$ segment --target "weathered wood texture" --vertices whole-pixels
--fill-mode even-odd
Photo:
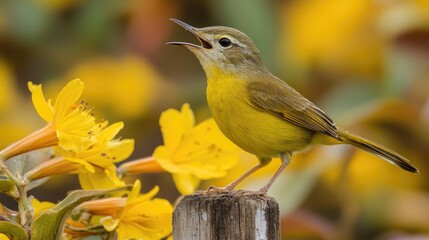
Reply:
[[[235,192],[229,192],[227,193],[198,193],[186,196],[180,201],[175,209],[173,216],[173,236],[174,240],[236,240],[240,239],[247,240],[280,240],[279,210],[277,202],[273,198],[266,196],[242,194]]]

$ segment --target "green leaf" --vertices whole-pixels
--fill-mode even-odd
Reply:
[[[15,186],[13,182],[10,179],[3,175],[0,175],[0,192],[9,192],[14,190]]]
[[[0,221],[0,233],[2,233],[6,235],[12,239],[13,240],[28,240],[28,234],[23,227],[16,223],[4,221]]]
[[[38,166],[44,162],[50,160],[53,153],[53,148],[42,148],[44,149],[40,149],[28,152],[11,158],[5,163],[6,165],[12,173],[16,176],[22,176],[27,172]]]
[[[74,208],[84,202],[95,198],[99,198],[105,195],[123,191],[131,189],[131,186],[126,188],[121,188],[110,190],[92,190],[94,191],[79,190],[71,192],[64,200],[59,203],[54,207],[43,212],[36,218],[32,225],[32,240],[38,240],[53,239],[51,240],[61,239],[64,225],[65,221],[69,216]]]
[[[46,161],[50,160],[53,152],[53,148],[44,148],[19,155],[12,158],[8,160],[5,164],[15,177],[21,178],[29,171],[38,166]],[[27,191],[28,191],[46,182],[50,178],[46,178],[40,179],[36,181],[31,182],[27,187]]]

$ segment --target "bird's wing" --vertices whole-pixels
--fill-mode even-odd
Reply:
[[[305,98],[291,87],[279,79],[273,77],[273,81],[267,81],[259,80],[250,82],[247,86],[250,103],[256,108],[270,113],[278,117],[304,128],[329,135],[337,139],[339,139],[337,128],[332,120],[321,110],[311,102]]]

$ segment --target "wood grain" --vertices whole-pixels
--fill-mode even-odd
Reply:
[[[268,239],[271,240],[280,240],[279,210],[277,202],[271,197],[264,195],[259,195],[243,192],[220,192],[213,193],[202,192],[186,196],[179,202],[175,209],[173,216],[173,238],[176,240],[227,240],[231,239],[260,240]]]

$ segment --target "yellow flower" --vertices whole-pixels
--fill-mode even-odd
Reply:
[[[80,183],[83,189],[104,189],[124,186],[125,185],[117,176],[115,163],[122,161],[129,157],[132,153],[134,149],[134,140],[130,139],[118,140],[112,140],[123,127],[123,122],[118,122],[103,129],[103,126],[99,126],[102,130],[97,136],[99,140],[94,144],[83,150],[78,152],[68,151],[62,149],[58,149],[58,153],[61,157],[45,162],[36,169],[32,170],[26,175],[30,180],[34,180],[49,176],[60,174],[69,174],[78,173]]]
[[[123,122],[118,122],[106,128],[99,134],[98,138],[103,140],[96,143],[84,151],[79,152],[65,151],[60,149],[59,153],[67,160],[81,164],[84,168],[80,168],[79,175],[79,180],[83,189],[103,189],[124,186],[124,184],[117,176],[115,163],[123,161],[131,155],[134,149],[134,139],[112,140],[123,127]]]
[[[41,202],[35,198],[33,198],[31,204],[34,210],[34,218],[37,218],[42,212],[51,208],[55,206],[55,204],[50,202],[45,201]]]
[[[106,230],[111,231],[117,230],[119,240],[132,239],[137,239],[152,240],[164,238],[170,234],[172,230],[172,216],[173,206],[166,200],[153,197],[158,193],[159,189],[156,185],[148,194],[140,194],[141,184],[139,180],[135,181],[132,191],[127,198],[122,198],[116,197],[90,201],[81,204],[79,208],[85,210],[94,215],[108,215],[100,220]]]
[[[0,240],[9,240],[11,239],[4,234],[0,233]]]
[[[183,194],[189,194],[195,191],[201,180],[205,180],[224,177],[227,171],[237,163],[239,158],[239,149],[221,133],[213,119],[209,119],[195,126],[193,113],[188,104],[184,104],[180,112],[174,109],[170,109],[161,114],[160,124],[164,140],[164,145],[157,147],[153,154],[153,158],[148,158],[127,163],[120,167],[118,170],[124,174],[150,172],[159,171],[161,168],[171,173],[177,188]]]
[[[82,101],[79,105],[77,103],[82,94],[84,88],[84,84],[79,78],[71,81],[62,89],[57,98],[54,106],[51,105],[51,100],[46,101],[43,94],[41,85],[35,85],[31,82],[28,83],[28,87],[32,93],[32,100],[38,114],[48,123],[52,122],[54,126],[60,147],[66,150],[78,151],[86,147],[90,144],[95,142],[95,138],[91,136],[96,134],[99,130],[96,126],[95,119],[92,115],[91,110]]]
[[[76,103],[82,94],[84,86],[83,82],[78,79],[75,79],[68,83],[62,90],[57,97],[55,105],[53,107],[50,100],[46,101],[43,94],[41,85],[35,85],[31,82],[27,83],[32,95],[32,100],[35,108],[38,113],[48,124],[44,127],[34,132],[22,139],[9,146],[0,152],[0,158],[6,160],[12,157],[32,150],[58,145],[64,150],[78,151],[84,149],[89,145],[97,141],[95,136],[101,129],[98,128],[94,118],[91,113],[91,109],[88,109],[83,103],[79,104]]]

